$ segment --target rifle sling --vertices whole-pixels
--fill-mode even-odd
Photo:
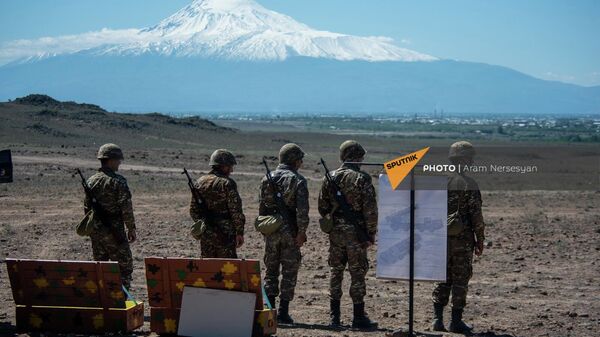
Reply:
[[[364,221],[364,215],[360,212],[353,210],[348,201],[343,191],[339,191],[341,193],[340,197],[344,199],[346,203],[341,203],[336,201],[339,207],[332,213],[332,217],[337,217],[342,218],[351,222],[355,228],[356,231],[363,233],[365,237],[368,237],[367,231],[365,227],[358,222]],[[336,184],[331,183],[331,187],[334,193],[334,199],[336,199],[339,185],[341,178],[338,180],[339,175],[334,175],[336,176],[331,177],[332,181]],[[357,234],[360,241],[361,235]]]
[[[272,172],[267,170],[267,175],[266,173],[267,180],[273,191],[272,192],[273,201],[275,204],[275,208],[267,209],[264,211],[268,214],[260,214],[263,215],[273,215],[278,213],[285,217],[283,213],[287,214],[288,220],[288,224],[291,228],[293,235],[297,235],[298,232],[296,210],[297,209],[288,207],[282,197],[278,197],[278,192],[280,192],[280,187],[274,179]],[[284,204],[285,209],[281,209],[280,203],[279,200]]]

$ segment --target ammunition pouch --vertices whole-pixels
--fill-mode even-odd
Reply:
[[[287,213],[289,217],[289,221],[288,225],[293,237],[296,237],[298,232],[296,213],[296,209],[287,208]],[[259,217],[263,216],[267,216],[280,217],[281,221],[280,228],[286,225],[285,221],[280,211],[276,207],[271,209],[267,209],[262,212]]]
[[[212,228],[216,230],[222,235],[229,235],[229,233],[222,233],[222,229],[217,224],[222,221],[227,221],[231,220],[231,216],[227,213],[222,213],[207,211],[203,217],[196,221],[194,223],[191,228],[191,235],[197,240],[199,240],[209,227],[214,227]]]
[[[206,222],[204,219],[200,219],[196,221],[192,224],[191,230],[191,234],[194,239],[199,240],[206,230],[207,227]]]
[[[458,236],[463,233],[466,229],[470,228],[470,222],[468,216],[459,214],[458,209],[457,211],[448,215],[447,220],[447,236]]]
[[[460,214],[461,206],[459,197],[459,202],[457,208],[455,212],[448,214],[447,221],[447,236],[452,237],[459,236],[468,230],[472,232],[472,225],[468,214]],[[454,191],[458,192],[463,193],[467,192],[467,186],[465,182],[459,179],[451,179],[448,184],[448,191]]]
[[[334,225],[333,215],[336,211],[338,207],[334,207],[334,208],[330,213],[319,219],[319,222],[320,228],[324,233],[329,234],[330,234],[333,229]]]
[[[99,232],[110,233],[118,244],[124,243],[128,241],[127,236],[123,227],[119,227],[115,224],[121,223],[118,219],[108,218],[104,224],[99,217],[93,209],[91,209],[86,213],[84,217],[76,227],[76,231],[78,235],[83,236],[92,236],[93,233]]]
[[[319,219],[319,222],[320,228],[324,233],[329,234],[330,234],[333,229],[334,225],[332,214],[327,214],[326,216]]]
[[[265,235],[269,235],[274,233],[278,231],[282,226],[284,221],[282,216],[279,213],[271,215],[259,215],[255,220],[254,226],[257,231]]]
[[[76,227],[76,233],[80,236],[89,236],[95,231],[102,225],[100,221],[93,210],[94,209],[90,209]]]

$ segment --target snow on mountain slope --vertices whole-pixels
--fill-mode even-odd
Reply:
[[[269,10],[252,0],[197,0],[152,27],[140,30],[137,36],[130,42],[114,44],[97,48],[92,52],[97,55],[140,55],[148,53],[173,56],[200,56],[247,60],[284,60],[289,57],[301,56],[342,60],[391,61],[431,61],[437,58],[393,45],[390,38],[378,37],[361,37],[316,30],[285,15]]]

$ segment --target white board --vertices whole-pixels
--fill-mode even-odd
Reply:
[[[414,270],[415,280],[426,281],[446,281],[447,231],[447,177],[439,176],[415,176],[415,266]],[[410,176],[405,178],[396,190],[392,189],[387,175],[383,174],[379,178],[378,209],[378,238],[376,274],[378,278],[389,279],[409,279],[410,225]]]
[[[178,335],[182,336],[199,337],[251,337],[255,310],[256,293],[250,293],[203,288],[189,287],[184,287],[178,330]]]

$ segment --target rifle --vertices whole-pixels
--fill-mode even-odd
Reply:
[[[320,162],[325,170],[325,175],[326,179],[334,191],[334,196],[337,203],[340,207],[344,216],[345,220],[351,222],[355,229],[359,243],[373,242],[371,238],[368,234],[364,226],[360,225],[357,221],[356,216],[356,212],[352,210],[351,206],[349,205],[345,196],[336,182],[331,176],[329,171],[324,160],[321,157]]]
[[[293,236],[296,236],[298,231],[297,226],[293,225],[296,224],[292,220],[287,207],[278,186],[272,178],[271,172],[265,159],[263,156],[262,162],[265,167],[266,171],[266,176],[267,180],[273,191],[273,197],[277,207],[285,223],[292,226],[292,232]]]
[[[217,227],[214,222],[214,216],[208,208],[207,204],[204,200],[197,188],[196,188],[192,179],[186,168],[183,168],[182,174],[185,174],[188,180],[188,185],[192,193],[193,199],[201,213],[201,216],[204,220],[207,226],[211,226],[217,231],[217,235],[221,241],[225,243],[229,241],[230,237],[224,233],[222,229]]]
[[[188,180],[188,185],[191,191],[194,201],[195,202],[197,206],[202,212],[206,216],[208,210],[206,204],[203,200],[202,197],[199,192],[195,187],[194,183],[186,168],[183,168],[183,170],[182,174],[185,174]]]
[[[76,169],[77,172],[81,179],[81,183],[83,187],[85,193],[88,200],[90,200],[90,205],[95,215],[100,221],[103,226],[109,229],[111,233],[117,242],[118,243],[122,243],[126,241],[126,240],[116,228],[108,221],[105,213],[100,204],[94,195],[80,169]]]

